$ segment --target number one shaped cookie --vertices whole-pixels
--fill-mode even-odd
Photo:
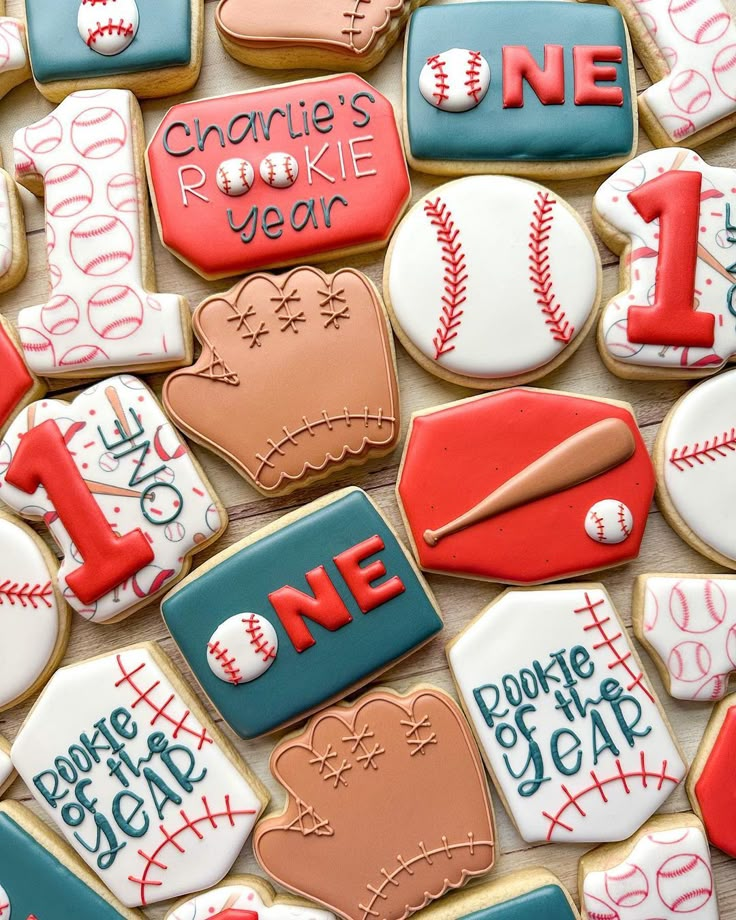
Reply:
[[[147,198],[142,160],[143,128],[140,110],[132,93],[122,90],[71,93],[48,117],[15,133],[15,168],[17,181],[37,195],[45,193],[48,262],[51,291],[47,303],[21,310],[19,324],[22,343],[30,368],[46,376],[104,377],[112,369],[160,370],[177,367],[191,361],[191,332],[186,300],[176,294],[152,294],[154,278],[147,213]]]
[[[31,78],[31,70],[27,50],[26,30],[24,24],[19,20],[5,16],[6,5],[4,0],[0,0],[0,98],[22,83]]]

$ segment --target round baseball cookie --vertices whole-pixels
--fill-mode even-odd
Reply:
[[[428,371],[455,384],[490,390],[534,380],[557,368],[576,350],[593,323],[600,297],[601,269],[595,243],[579,215],[552,191],[529,181],[503,176],[476,176],[456,180],[431,191],[413,207],[400,224],[389,246],[384,273],[384,295],[394,330],[410,354]]]
[[[669,412],[660,429],[655,446],[654,457],[657,479],[657,501],[668,522],[687,543],[703,555],[730,569],[736,569],[736,532],[727,513],[736,500],[736,467],[734,463],[736,448],[736,370],[730,370],[700,384],[686,393]]]

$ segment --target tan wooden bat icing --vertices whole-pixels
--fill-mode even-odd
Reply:
[[[434,547],[441,539],[494,516],[586,482],[624,463],[634,454],[636,445],[633,434],[626,423],[619,419],[604,419],[576,433],[534,461],[461,516],[437,529],[424,531],[424,541]]]
[[[92,494],[106,495],[110,496],[140,498],[142,493],[141,492],[105,484],[85,479],[85,483]]]

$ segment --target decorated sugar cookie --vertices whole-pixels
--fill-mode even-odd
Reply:
[[[4,169],[0,168],[0,293],[4,293],[18,285],[25,276],[28,264],[28,254],[24,214],[17,188],[13,179]],[[3,19],[0,17],[0,46],[2,41],[2,29]],[[0,155],[0,166],[2,166],[2,159]]]
[[[15,770],[12,764],[10,756],[11,746],[4,737],[0,736],[0,798],[7,790],[14,780],[16,776]]]
[[[16,180],[36,194],[45,194],[48,264],[51,288],[47,303],[22,309],[17,322],[29,367],[43,376],[101,377],[115,369],[152,371],[180,366],[191,361],[191,331],[186,299],[176,294],[153,294],[154,274],[147,220],[147,198],[141,158],[143,127],[140,110],[134,97],[128,91],[74,92],[47,118],[15,133]]]
[[[701,822],[693,814],[657,815],[624,843],[604,845],[582,856],[579,871],[579,884],[585,920],[649,920],[654,917],[664,920],[681,920],[683,915],[696,917],[700,920],[718,920],[719,914],[709,847]]]
[[[730,675],[736,671],[736,581],[734,576],[680,575],[646,575],[638,577],[635,583],[632,618],[636,634],[653,659],[670,694],[675,698],[687,700],[721,700],[728,691]]]
[[[710,166],[693,150],[669,148],[642,153],[604,182],[594,198],[594,224],[605,241],[621,258],[622,291],[607,305],[601,316],[598,343],[603,360],[612,372],[628,378],[681,378],[705,376],[717,372],[736,352],[736,334],[732,313],[736,291],[736,240],[735,182],[736,170]]]
[[[0,433],[4,433],[14,415],[30,403],[42,397],[46,392],[46,385],[28,367],[25,361],[22,348],[16,332],[11,325],[4,317],[0,316],[0,365],[2,372],[0,379]]]
[[[580,7],[569,2],[492,1],[432,6],[414,12],[408,25],[404,64],[404,132],[409,164],[420,171],[444,175],[494,172],[541,178],[585,176],[609,173],[637,152],[637,125],[633,60],[626,27],[619,11],[603,6]]]
[[[453,382],[482,389],[532,381],[562,364],[581,343],[591,325],[600,298],[601,269],[595,243],[580,217],[558,196],[542,186],[511,177],[468,177],[436,188],[416,203],[397,229],[388,252],[384,274],[384,294],[395,331],[411,355],[429,371]]]
[[[17,19],[5,16],[6,6],[5,0],[0,0],[0,99],[15,87],[31,78],[31,72],[27,50],[26,28],[24,23]]]
[[[75,856],[71,849],[26,807],[14,802],[0,803],[0,916],[5,920],[31,920],[35,918],[73,917],[77,920],[145,920],[138,910],[129,910],[120,903]]]
[[[631,409],[627,404],[538,389],[516,388],[418,412],[411,419],[397,484],[397,497],[413,550],[422,570],[513,584],[538,584],[618,565],[638,556],[654,489],[653,468]]]
[[[265,789],[216,728],[166,656],[156,645],[143,643],[67,667],[55,673],[20,730],[11,750],[14,764],[45,814],[57,824],[62,834],[108,889],[128,907],[146,906],[206,888],[220,881],[236,860],[268,798]]]
[[[267,5],[255,0],[221,0],[217,8],[215,21],[225,49],[237,60],[259,67],[286,68],[302,67],[363,72],[376,66],[395,43],[411,11],[427,0],[347,0],[322,0],[318,3],[305,4],[296,0],[273,0]]]
[[[166,115],[147,148],[149,178],[162,241],[179,258],[207,279],[217,279],[272,267],[323,260],[384,247],[410,198],[410,183],[393,107],[388,99],[355,74],[345,74],[177,104]],[[270,157],[291,157],[288,181],[264,178],[260,166]],[[243,162],[244,183],[230,161],[236,158]],[[234,181],[222,182],[219,169],[225,164]]]
[[[195,311],[194,328],[204,347],[198,363],[169,377],[164,386],[164,403],[177,424],[196,440],[217,452],[265,495],[291,491],[345,467],[386,453],[394,447],[400,434],[398,388],[391,334],[382,304],[370,280],[350,268],[329,276],[314,268],[299,268],[285,275],[252,275],[222,295],[210,296]],[[232,418],[248,418],[248,425],[231,425]],[[274,380],[283,381],[274,389]]]
[[[271,770],[288,794],[284,811],[259,822],[254,838],[254,852],[263,869],[280,884],[319,903],[348,920],[376,917],[386,920],[403,920],[446,892],[464,885],[471,877],[486,873],[494,865],[495,841],[493,813],[482,765],[467,724],[455,702],[442,691],[421,685],[405,695],[376,688],[353,702],[321,711],[302,731],[285,739],[271,755]],[[378,838],[374,832],[376,815],[383,813],[389,800],[391,815]]]
[[[226,528],[226,515],[195,459],[178,436],[150,390],[137,378],[122,375],[91,386],[70,403],[50,398],[32,404],[15,419],[0,446],[0,499],[25,519],[44,521],[64,555],[57,580],[66,601],[84,618],[97,623],[120,620],[153,600],[189,570],[191,557],[216,540]]]
[[[293,722],[360,687],[390,665],[425,643],[443,627],[432,593],[386,520],[363,491],[353,488],[335,493],[293,512],[209,560],[206,571],[196,571],[165,598],[161,608],[166,625],[207,695],[236,733],[249,739]]]
[[[0,515],[0,712],[10,708],[34,693],[45,683],[63,656],[68,640],[71,613],[56,584],[58,564],[45,545],[29,527],[6,515]]]
[[[663,804],[688,772],[665,717],[607,593],[597,584],[552,587],[530,591],[508,590],[478,616],[447,648],[448,661],[460,696],[497,789],[521,835],[527,842],[585,843],[625,839]]]
[[[259,877],[242,875],[226,878],[218,887],[179,904],[167,915],[166,920],[226,920],[246,920],[245,914],[252,918],[256,916],[261,920],[335,920],[335,916],[293,896],[277,894],[269,883]]]
[[[129,89],[141,98],[162,97],[186,91],[194,85],[201,69],[203,40],[203,0],[25,0],[29,47],[34,79],[40,92],[53,102],[59,102],[71,91],[107,88]]]
[[[686,393],[669,412],[659,431],[654,453],[658,487],[658,502],[666,518],[681,537],[699,552],[723,566],[736,570],[736,535],[724,511],[736,497],[736,466],[733,462],[736,445],[736,420],[733,409],[736,392],[736,370],[730,370],[700,384]]]

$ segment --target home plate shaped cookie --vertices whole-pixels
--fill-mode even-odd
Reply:
[[[675,698],[687,700],[721,700],[728,691],[730,675],[736,671],[736,576],[682,575],[643,575],[635,581],[632,617],[635,632],[655,663],[670,694]]]
[[[579,884],[584,920],[648,920],[655,917],[659,920],[681,920],[683,915],[696,917],[700,920],[720,920],[708,842],[701,822],[692,814],[656,816],[625,842],[602,846],[585,854],[579,863]]]
[[[11,750],[14,764],[46,815],[53,820],[78,854],[121,902],[130,907],[144,906],[197,891],[219,882],[236,860],[269,796],[216,728],[166,657],[154,644],[141,644],[64,668],[54,675],[20,730]]]
[[[531,591],[508,590],[487,608],[446,648],[455,683],[498,792],[525,841],[584,843],[625,839],[661,806],[684,778],[687,769],[664,715],[607,593],[597,584],[552,587]]]
[[[416,558],[423,570],[519,585],[541,583],[617,565],[637,557],[654,489],[653,468],[630,407],[626,404],[539,389],[516,388],[469,399],[417,413],[412,417],[397,484],[397,497]]]

